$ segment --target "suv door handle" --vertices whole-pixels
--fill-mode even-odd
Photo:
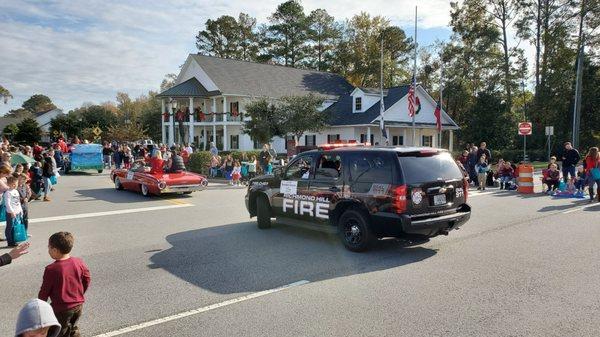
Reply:
[[[335,192],[339,192],[340,190],[338,187],[334,186],[333,186],[329,188],[329,191]]]

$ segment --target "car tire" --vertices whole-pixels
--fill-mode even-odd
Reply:
[[[119,178],[120,177],[115,177],[114,179],[115,189],[118,190],[123,190],[123,186]]]
[[[371,229],[367,215],[363,212],[356,209],[348,209],[340,216],[338,223],[338,231],[343,244],[349,250],[355,252],[362,252],[368,250],[377,240]]]
[[[148,185],[142,184],[141,183],[140,188],[141,194],[146,197],[149,197],[150,195],[149,190],[147,186]]]
[[[260,196],[256,199],[257,221],[257,225],[259,229],[267,229],[271,227],[271,212],[270,205],[266,197]]]

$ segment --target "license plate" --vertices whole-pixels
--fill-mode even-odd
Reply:
[[[439,205],[443,205],[446,204],[446,195],[444,194],[440,194],[438,195],[434,195],[434,204],[435,206]]]

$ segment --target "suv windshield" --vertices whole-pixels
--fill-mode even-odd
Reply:
[[[403,156],[400,154],[399,158],[406,184],[417,184],[425,182],[430,182],[440,180],[449,180],[462,179],[463,176],[459,168],[449,153],[445,152],[432,155],[424,155],[416,154],[408,156]]]

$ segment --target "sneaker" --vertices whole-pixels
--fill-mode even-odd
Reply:
[[[46,197],[45,198],[44,196],[43,201],[48,202],[50,201],[50,198]]]

